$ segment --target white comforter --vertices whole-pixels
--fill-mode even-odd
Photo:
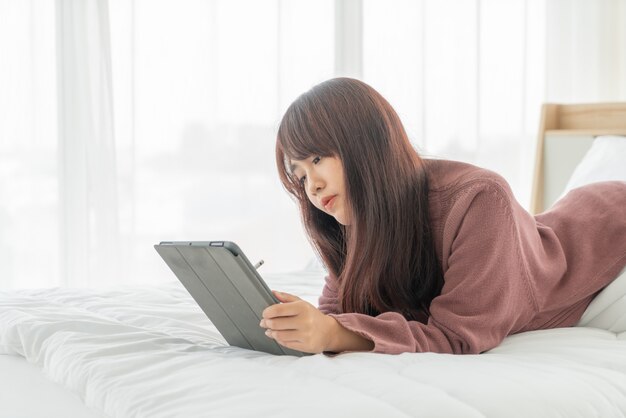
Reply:
[[[550,416],[575,417],[626,417],[626,333],[581,327],[531,332],[509,337],[498,347],[485,354],[457,356],[429,353],[393,355],[354,353],[331,357],[320,355],[301,358],[269,355],[228,346],[178,281],[162,285],[96,290],[62,288],[0,292],[0,353],[20,355],[40,367],[47,376],[80,396],[87,405],[110,417],[255,417],[259,416],[372,417],[527,417]],[[320,272],[266,277],[270,287],[298,294],[315,303],[324,281]]]

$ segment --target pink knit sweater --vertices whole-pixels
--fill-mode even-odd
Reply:
[[[375,317],[356,313],[342,313],[338,297],[338,281],[333,275],[328,276],[319,303],[319,309],[337,319],[342,326],[374,342],[373,352],[388,353],[418,352],[461,353],[480,353],[496,346],[508,335],[530,330],[572,326],[577,322],[595,295],[613,280],[626,264],[626,182],[609,182],[597,183],[572,190],[549,210],[533,217],[516,201],[508,184],[501,176],[491,171],[460,162],[441,160],[424,160],[428,171],[430,184],[429,201],[436,250],[444,275],[444,285],[441,293],[430,304],[430,317],[421,322],[407,320],[397,312],[385,312]]]

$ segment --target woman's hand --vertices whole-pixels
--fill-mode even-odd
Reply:
[[[325,351],[333,337],[333,333],[338,324],[335,319],[324,314],[311,304],[291,294],[273,291],[274,295],[283,303],[270,306],[263,311],[260,326],[267,329],[266,335],[274,339],[281,345],[291,349],[309,353],[320,353]]]

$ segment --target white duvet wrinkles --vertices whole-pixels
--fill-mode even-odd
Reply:
[[[161,285],[95,290],[60,288],[0,292],[0,353],[20,355],[38,366],[49,378],[75,392],[89,406],[109,417],[261,417],[266,416],[453,417],[604,416],[626,416],[626,337],[624,333],[581,327],[530,332],[509,337],[498,347],[485,354],[460,356],[429,353],[407,353],[400,355],[353,353],[332,357],[318,355],[301,358],[270,355],[229,346],[178,281]],[[297,275],[276,275],[267,278],[272,288],[296,294],[315,304],[323,283],[323,274],[304,273]]]

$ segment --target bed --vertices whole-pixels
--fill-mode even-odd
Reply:
[[[92,289],[60,288],[17,290],[0,293],[0,417],[202,417],[206,416],[255,417],[261,416],[460,417],[596,416],[626,417],[626,271],[622,275],[591,304],[578,327],[536,331],[510,336],[499,346],[483,354],[460,356],[430,353],[408,353],[397,355],[350,353],[333,357],[321,355],[303,357],[275,356],[228,346],[178,280],[156,285]],[[564,189],[591,148],[594,135],[626,135],[626,104],[602,105],[544,105],[540,131],[532,210],[538,212],[548,207]],[[270,287],[293,293],[315,304],[324,282],[324,271],[313,266],[304,271],[264,276]],[[596,126],[571,127],[564,121],[580,121],[590,114],[601,115]],[[575,153],[568,137],[586,137]]]

